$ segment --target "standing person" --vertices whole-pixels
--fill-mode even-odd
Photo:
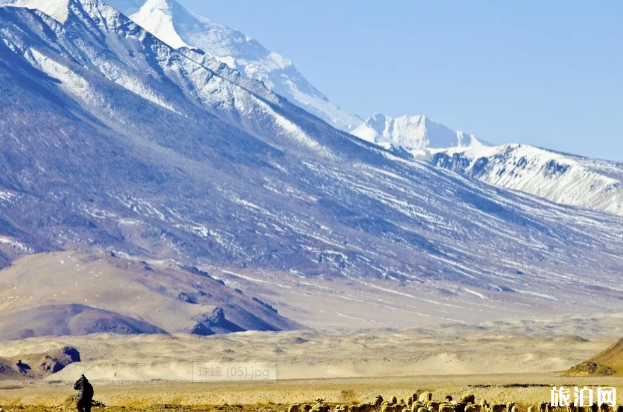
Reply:
[[[91,402],[93,398],[94,392],[93,387],[85,376],[82,374],[79,380],[75,382],[74,389],[79,391],[78,396],[77,408],[78,412],[91,412]]]

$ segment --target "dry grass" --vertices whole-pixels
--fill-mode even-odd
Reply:
[[[613,377],[592,378],[584,377],[567,377],[556,374],[501,374],[496,375],[365,378],[294,380],[274,382],[213,384],[180,382],[146,382],[140,383],[118,382],[95,382],[96,399],[113,408],[155,410],[163,406],[228,410],[253,409],[282,410],[289,403],[310,403],[319,398],[331,403],[348,403],[371,400],[378,394],[388,397],[394,396],[406,398],[416,390],[429,389],[433,391],[435,399],[443,400],[448,394],[458,397],[467,392],[474,393],[478,399],[484,398],[492,402],[507,402],[514,401],[526,406],[549,400],[551,385],[580,386],[613,386],[623,394],[623,378]],[[10,411],[18,405],[36,406],[42,409],[67,404],[67,397],[75,394],[69,384],[39,382],[22,384],[20,388],[6,389],[8,385],[0,384],[0,405]],[[65,409],[72,409],[71,405]]]
[[[356,392],[354,390],[350,389],[345,389],[340,392],[341,401],[342,403],[351,404],[359,403]]]

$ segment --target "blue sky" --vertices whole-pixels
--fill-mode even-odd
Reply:
[[[524,143],[589,156],[623,161],[623,0],[586,1],[460,1],[282,0],[178,0],[190,10],[242,31],[268,48],[289,58],[308,80],[342,108],[365,118],[375,112],[391,115],[424,114],[453,128],[463,130],[493,143]]]

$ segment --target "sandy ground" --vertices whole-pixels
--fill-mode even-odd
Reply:
[[[579,386],[615,386],[623,394],[623,378],[584,378],[563,376],[562,371],[595,355],[619,338],[623,324],[619,316],[596,316],[591,318],[567,317],[543,321],[495,322],[471,326],[457,324],[406,329],[309,331],[299,332],[252,332],[206,337],[187,335],[153,335],[125,336],[101,334],[82,337],[35,338],[0,343],[0,357],[15,359],[22,354],[43,352],[70,344],[81,350],[82,360],[43,380],[0,380],[0,405],[12,412],[20,405],[60,406],[73,394],[72,384],[83,372],[95,383],[96,399],[111,407],[141,408],[145,410],[160,410],[166,405],[199,406],[209,409],[225,405],[244,405],[244,410],[280,410],[291,402],[311,402],[319,398],[332,402],[357,402],[370,400],[376,395],[405,397],[417,390],[433,390],[436,398],[442,399],[448,394],[459,395],[470,392],[494,402],[516,401],[526,404],[549,399],[552,385]],[[277,363],[277,382],[192,383],[192,362],[268,361]]]
[[[204,337],[192,335],[145,335],[127,336],[104,334],[75,337],[36,338],[14,341],[0,342],[0,357],[14,359],[23,354],[43,353],[69,345],[78,348],[82,362],[71,364],[49,379],[73,381],[84,372],[90,379],[147,381],[155,379],[184,381],[193,380],[192,369],[193,362],[276,362],[278,380],[295,379],[437,375],[525,373],[561,371],[590,358],[619,338],[576,328],[581,334],[568,334],[573,330],[562,327],[574,323],[569,320],[559,325],[556,331],[552,331],[548,323],[493,324],[473,326],[455,325],[407,329],[270,332],[250,332]],[[603,326],[608,325],[610,318],[602,318]]]
[[[592,316],[567,316],[537,320],[506,320],[472,325],[452,324],[404,329],[349,329],[324,331],[250,332],[204,337],[183,334],[126,336],[103,334],[75,337],[32,338],[23,340],[0,342],[0,357],[13,360],[25,354],[44,353],[70,344],[80,351],[82,360],[43,380],[0,380],[0,406],[10,412],[16,412],[23,405],[38,406],[31,411],[43,412],[64,405],[67,410],[74,408],[66,399],[75,394],[71,385],[83,372],[95,383],[97,400],[115,409],[150,411],[173,408],[186,410],[191,406],[198,410],[281,411],[291,402],[311,402],[319,398],[332,402],[350,403],[370,400],[376,395],[405,397],[417,390],[433,390],[437,399],[443,399],[447,394],[460,395],[469,392],[494,402],[516,401],[526,405],[549,399],[552,385],[579,386],[614,386],[623,394],[623,378],[584,378],[564,376],[561,371],[592,357],[623,336],[623,315],[600,314]],[[274,382],[212,383],[192,383],[192,362],[208,362],[266,361],[276,363],[278,381]]]

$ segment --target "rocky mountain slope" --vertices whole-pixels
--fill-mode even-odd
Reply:
[[[334,106],[296,70],[290,61],[275,53],[268,51],[256,41],[239,32],[191,13],[174,0],[110,0],[110,4],[123,12],[140,25],[165,42],[222,75],[230,69],[236,69],[228,75],[260,80],[273,91],[342,130],[350,131],[354,135],[366,141],[397,152],[405,151],[417,157],[430,158],[434,164],[456,171],[495,185],[536,195],[558,203],[581,206],[622,215],[621,166],[613,162],[584,159],[578,156],[566,155],[523,145],[503,145],[482,155],[481,144],[474,136],[453,130],[424,116],[405,116],[394,118],[376,113],[364,122]],[[66,8],[45,0],[17,0],[13,3],[41,9],[62,22],[66,17]],[[551,161],[562,166],[557,173],[550,173]],[[195,49],[201,49],[217,60],[203,58]],[[443,152],[435,151],[432,158],[428,149],[451,149]],[[487,163],[486,172],[480,165]],[[243,84],[253,89],[258,86]]]
[[[568,375],[575,376],[623,376],[623,339],[620,339],[615,343],[591,358],[570,368],[567,372]]]
[[[270,287],[278,287],[286,277],[303,294],[309,279],[335,284],[341,292],[329,297],[347,299],[373,312],[377,305],[416,314],[415,322],[463,321],[515,313],[580,311],[608,306],[614,310],[623,306],[616,283],[623,263],[623,219],[610,214],[554,204],[535,197],[490,186],[423,162],[406,161],[376,146],[334,128],[253,81],[196,50],[172,48],[111,7],[98,0],[14,0],[0,10],[0,157],[0,227],[7,243],[23,246],[23,254],[56,250],[105,251],[157,259],[172,259],[185,266],[208,266],[272,277]],[[18,309],[17,302],[1,301],[7,310]],[[14,5],[37,6],[53,15],[20,7]],[[357,302],[361,289],[368,291],[369,300]],[[393,303],[409,301],[396,309]]]
[[[476,143],[468,147],[436,151],[430,157],[430,161],[435,165],[458,172],[496,186],[517,190],[541,197],[557,203],[572,205],[623,215],[623,164],[560,153],[525,145],[512,144],[493,147],[486,147]]]
[[[276,53],[268,50],[257,41],[238,31],[191,13],[174,0],[113,0],[109,3],[127,15],[138,24],[172,47],[177,48],[195,48],[200,49],[212,57],[241,73],[244,77],[261,81],[270,89],[298,106],[315,115],[337,128],[346,131],[352,130],[361,123],[361,119],[346,112],[333,104],[298,71],[291,61]]]

